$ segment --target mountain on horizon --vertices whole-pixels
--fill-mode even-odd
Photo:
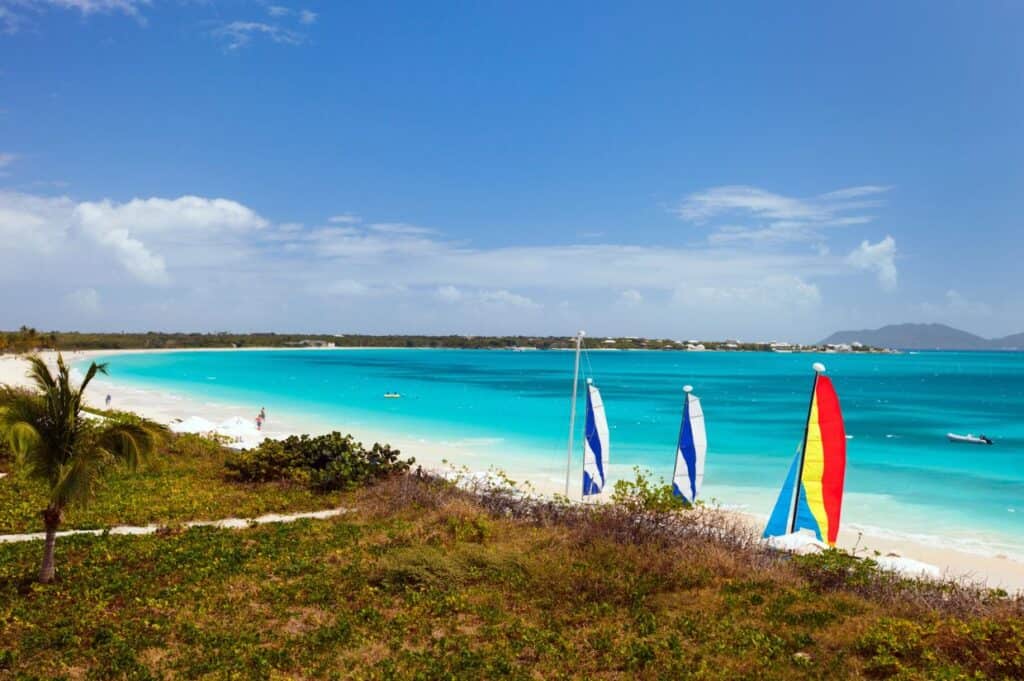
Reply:
[[[885,326],[873,330],[839,331],[820,342],[824,344],[835,344],[859,342],[869,346],[903,349],[936,350],[1003,350],[1024,349],[1024,333],[993,339],[989,339],[943,324],[905,323]]]

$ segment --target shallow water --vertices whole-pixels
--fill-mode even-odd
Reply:
[[[593,351],[586,354],[582,367],[602,390],[611,429],[612,478],[631,476],[631,467],[639,464],[667,477],[671,471],[684,383],[693,384],[704,405],[709,441],[704,497],[756,513],[767,514],[803,431],[814,361],[825,361],[842,403],[849,440],[844,526],[878,528],[954,544],[961,548],[1024,558],[1024,353],[925,353],[894,355],[839,355]],[[112,379],[141,385],[168,388],[209,399],[225,399],[274,411],[302,412],[343,428],[361,425],[397,435],[458,444],[473,451],[473,467],[494,464],[556,478],[564,467],[573,356],[561,351],[362,350],[197,352],[117,355],[109,358]],[[946,431],[984,433],[996,440],[995,446],[953,445],[945,440]],[[401,392],[402,399],[383,399],[384,392]]]

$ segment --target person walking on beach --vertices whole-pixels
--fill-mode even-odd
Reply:
[[[264,422],[266,421],[266,416],[265,407],[261,407],[259,414],[260,419]]]
[[[111,405],[112,398],[110,394],[107,394],[105,400],[105,404],[107,409],[109,410]]]
[[[255,421],[258,432],[262,430],[262,426],[263,420],[261,416],[262,415],[257,415]]]

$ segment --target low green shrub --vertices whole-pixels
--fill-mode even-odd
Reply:
[[[613,503],[629,511],[636,512],[667,512],[681,510],[691,507],[689,503],[674,494],[671,486],[662,479],[657,483],[653,482],[649,471],[645,471],[639,467],[634,467],[635,478],[634,481],[620,480],[615,483],[611,497]]]
[[[343,435],[337,431],[321,436],[291,436],[282,440],[265,440],[258,447],[241,451],[229,457],[225,463],[229,478],[245,482],[291,481],[322,491],[353,489],[394,474],[407,472],[415,459],[400,459],[400,451],[387,445],[375,444],[368,449],[350,435]]]

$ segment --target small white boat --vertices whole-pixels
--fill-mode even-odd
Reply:
[[[993,441],[985,435],[976,436],[971,434],[963,435],[952,433],[947,433],[947,438],[952,442],[989,445],[993,444]]]
[[[389,399],[394,399],[401,398],[401,394],[400,393],[392,392],[387,392],[389,393],[384,393],[383,397]]]

